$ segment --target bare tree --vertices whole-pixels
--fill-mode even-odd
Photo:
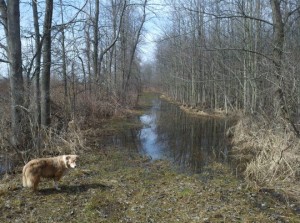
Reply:
[[[61,41],[62,59],[62,71],[64,86],[64,111],[65,109],[64,117],[65,121],[63,122],[67,123],[69,113],[68,104],[68,90],[67,71],[67,63],[66,61],[67,57],[66,48],[65,44],[66,46],[65,28],[64,13],[63,8],[63,4],[62,0],[60,0],[60,6],[61,22],[62,26],[61,27]]]
[[[40,37],[39,22],[38,14],[37,1],[33,0],[32,1],[33,17],[34,21],[35,39],[35,49],[36,53],[35,60],[35,68],[33,76],[34,80],[34,98],[33,102],[34,106],[34,110],[35,124],[39,127],[41,123],[41,118],[40,91],[40,80],[41,60],[41,45],[42,45]]]
[[[99,68],[98,58],[99,58],[98,52],[99,40],[99,3],[100,5],[99,0],[96,0],[95,3],[95,13],[93,21],[93,36],[94,34],[93,43],[93,69],[95,81],[99,79],[98,67]]]
[[[20,16],[19,1],[17,0],[7,2],[7,6],[4,0],[0,0],[0,10],[6,36],[6,39],[8,47],[8,56],[10,72],[11,101],[11,121],[12,135],[11,140],[13,146],[18,147],[23,144],[24,130],[25,127],[24,122],[25,117],[22,114],[24,99],[24,91],[22,71],[21,45],[20,30]]]
[[[276,86],[276,90],[275,105],[277,105],[275,108],[275,112],[279,113],[279,115],[286,119],[292,126],[294,130],[298,137],[300,136],[299,130],[296,127],[291,118],[290,112],[288,106],[287,108],[286,95],[287,95],[284,88],[284,75],[282,71],[283,55],[284,49],[285,33],[284,28],[285,24],[283,20],[281,9],[281,1],[277,0],[270,0],[272,10],[273,24],[274,34],[273,43],[274,47],[273,52],[273,62],[275,66],[275,73],[277,81]],[[291,13],[290,11],[289,16],[291,15],[292,11]]]
[[[51,32],[52,22],[53,4],[53,0],[47,0],[46,3],[45,11],[45,15],[43,29],[43,39],[44,37],[43,46],[43,70],[41,80],[41,124],[46,127],[49,126],[51,121],[50,116],[50,80],[51,58]]]
[[[127,92],[129,83],[129,79],[131,78],[132,68],[133,63],[137,47],[138,44],[140,40],[142,29],[146,20],[146,12],[147,0],[144,0],[143,4],[142,5],[142,11],[141,20],[136,32],[134,38],[131,51],[130,53],[129,66],[127,70],[126,76],[123,87],[123,91],[124,97]]]
[[[294,107],[299,107],[296,103],[298,97],[295,90],[299,84],[299,79],[295,73],[298,69],[295,61],[299,58],[293,48],[293,43],[296,37],[297,24],[299,13],[299,1],[259,0],[248,1],[244,0],[226,1],[204,1],[196,5],[194,0],[187,1],[180,0],[167,2],[173,7],[170,20],[172,25],[168,24],[164,36],[159,44],[159,48],[157,64],[160,71],[163,75],[161,83],[164,83],[164,87],[171,96],[183,103],[193,105],[197,104],[203,108],[224,109],[241,109],[248,113],[255,113],[259,111],[280,115],[288,120],[292,119],[291,111],[294,112]],[[276,96],[275,102],[276,108],[274,110],[274,92],[270,90],[275,88]],[[285,41],[286,35],[292,41]]]

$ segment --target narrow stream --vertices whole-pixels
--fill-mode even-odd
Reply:
[[[136,129],[132,129],[124,128],[122,133],[111,136],[105,136],[101,142],[101,148],[106,147],[111,145],[122,148],[126,148],[130,151],[139,152],[144,155],[149,156],[152,160],[163,159],[169,160],[181,169],[197,173],[202,171],[203,167],[214,161],[225,163],[228,161],[228,146],[226,143],[225,133],[228,127],[230,127],[230,122],[226,120],[195,116],[188,114],[183,111],[176,105],[162,99],[161,100],[158,94],[151,96],[151,105],[145,113],[138,117],[142,125],[142,128]],[[10,170],[13,164],[3,157],[0,157],[0,175]]]
[[[156,97],[152,101],[152,105],[151,109],[140,117],[140,121],[143,123],[143,127],[138,134],[138,137],[140,141],[140,146],[139,150],[143,153],[152,157],[152,159],[167,159],[172,161],[183,169],[187,169],[194,172],[200,172],[204,166],[214,161],[227,162],[228,158],[228,146],[225,142],[226,140],[225,133],[229,125],[229,121],[222,119],[218,119],[198,117],[188,114],[183,111],[176,105]]]

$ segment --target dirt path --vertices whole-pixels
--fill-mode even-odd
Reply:
[[[69,172],[63,179],[61,183],[62,191],[52,190],[52,182],[42,182],[38,193],[34,194],[28,190],[21,188],[21,172],[0,181],[0,222],[188,222],[300,222],[299,217],[288,207],[263,193],[248,190],[243,184],[230,174],[229,170],[218,164],[214,164],[206,169],[202,174],[193,175],[181,174],[175,171],[173,167],[165,161],[150,162],[146,159],[136,154],[130,154],[111,148],[104,150],[86,152],[81,155],[78,169]]]

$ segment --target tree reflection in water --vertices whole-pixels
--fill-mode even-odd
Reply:
[[[209,118],[197,117],[187,114],[181,110],[178,106],[163,100],[158,97],[152,100],[152,107],[148,112],[139,117],[144,126],[139,132],[140,144],[140,151],[145,154],[150,156],[154,159],[169,159],[173,161],[182,168],[195,172],[201,172],[202,167],[215,160],[223,162],[227,162],[228,149],[225,140],[225,133],[229,123],[227,120]]]

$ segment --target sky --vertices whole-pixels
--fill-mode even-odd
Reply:
[[[162,32],[167,23],[167,16],[170,8],[165,5],[164,0],[148,0],[147,13],[146,21],[144,25],[143,37],[143,41],[139,45],[140,50],[139,51],[141,59],[142,64],[145,63],[149,63],[154,62],[155,59],[156,41],[163,32]],[[21,6],[21,10],[22,14],[21,19],[23,21],[32,21],[32,9],[29,3],[23,3]],[[4,77],[7,76],[8,68],[7,64],[0,63],[0,77]],[[3,30],[0,30],[2,38],[4,35]],[[27,26],[23,24],[22,27],[26,30]],[[29,35],[31,34],[22,32],[23,35]],[[23,47],[25,46],[23,41]]]
[[[164,28],[168,22],[167,17],[170,8],[165,5],[164,0],[149,0],[148,4],[146,22],[144,25],[144,39],[140,46],[140,51],[142,63],[150,63],[154,61],[155,60],[156,40],[162,35]]]

